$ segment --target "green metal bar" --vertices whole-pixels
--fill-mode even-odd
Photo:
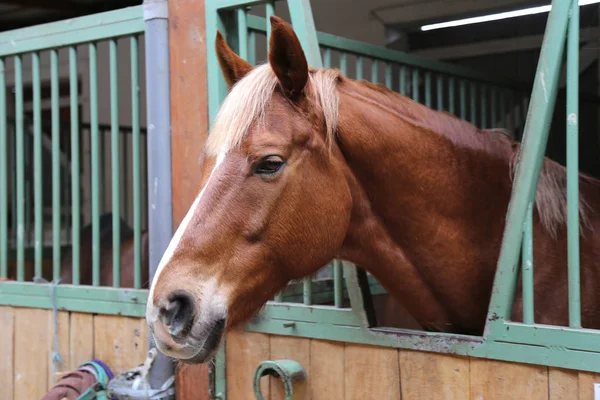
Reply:
[[[466,103],[466,85],[464,80],[460,80],[459,85],[459,92],[460,114],[460,118],[466,120],[467,116]]]
[[[523,322],[527,324],[534,324],[534,300],[533,251],[533,204],[530,202],[524,226],[524,231],[522,249],[523,253],[522,258],[522,285],[523,307]]]
[[[287,0],[288,7],[291,20],[294,31],[298,34],[298,37],[303,49],[309,66],[319,69],[323,67],[321,57],[318,38],[313,17],[310,0]]]
[[[97,49],[95,43],[89,43],[89,67],[90,89],[90,122],[91,170],[91,205],[92,227],[92,286],[100,286],[101,279],[100,274],[100,224],[99,220],[100,216],[100,186],[104,184],[99,181],[100,167],[98,113],[98,89],[97,66]]]
[[[7,158],[8,160],[7,141],[7,108],[5,60],[0,57],[0,193],[3,195],[0,195],[0,277],[8,277],[8,217],[7,197],[8,189],[8,167]]]
[[[443,76],[438,74],[436,77],[436,85],[437,91],[436,95],[437,99],[437,109],[441,111],[444,107],[443,103],[444,104],[443,100],[444,96],[443,89]]]
[[[24,230],[25,214],[24,161],[24,137],[23,92],[23,81],[22,60],[21,56],[14,56],[15,70],[15,123],[16,145],[16,186],[17,200],[16,205],[17,211],[16,220],[17,242],[17,281],[24,281],[25,274],[24,267],[24,244],[25,234]]]
[[[52,244],[53,250],[52,254],[53,270],[52,279],[56,280],[60,278],[61,270],[61,202],[61,169],[60,156],[61,152],[60,147],[59,112],[59,103],[58,52],[54,48],[50,53],[51,73],[51,93],[52,155]]]
[[[419,83],[419,79],[420,79],[419,75],[419,71],[417,68],[413,68],[412,71],[412,97],[416,102],[420,102]]]
[[[379,65],[378,60],[374,59],[376,60],[372,60],[371,71],[371,82],[374,83],[378,83],[379,79]]]
[[[112,37],[129,35],[144,32],[143,6],[139,5],[91,15],[23,28],[13,31],[7,31],[0,33],[0,57],[5,56],[87,43]]]
[[[312,303],[312,277],[305,277],[303,281],[303,301],[305,305],[311,305]]]
[[[581,328],[580,269],[580,251],[579,236],[580,232],[579,219],[579,196],[578,173],[579,168],[578,153],[578,140],[579,98],[579,6],[577,1],[573,0],[568,30],[567,43],[567,125],[566,129],[567,135],[567,222],[568,248],[568,275],[569,309],[569,327],[576,328]]]
[[[343,307],[343,302],[344,298],[343,293],[344,293],[343,286],[343,272],[342,263],[338,260],[334,260],[333,270],[334,274],[334,301],[335,307],[339,308]]]
[[[489,89],[486,85],[482,85],[481,88],[481,95],[480,99],[481,107],[481,128],[486,129],[487,127],[488,102],[488,99]]]
[[[392,76],[392,64],[390,63],[386,63],[385,66],[385,85],[388,89],[392,89],[392,83],[393,85]]]
[[[431,108],[432,104],[432,88],[431,77],[431,73],[432,72],[428,71],[425,74],[425,105],[430,108]]]
[[[131,60],[132,110],[132,159],[133,203],[134,249],[134,288],[138,289],[142,287],[141,276],[141,257],[142,253],[141,236],[142,219],[141,210],[142,201],[141,194],[141,174],[140,170],[141,166],[140,153],[140,119],[139,88],[139,57],[138,38],[134,36],[130,38],[131,48]]]
[[[533,201],[541,168],[558,88],[558,81],[564,49],[564,42],[568,21],[568,13],[570,5],[568,1],[554,0],[549,14],[532,92],[529,115],[525,125],[519,164],[517,164],[512,195],[507,214],[506,223],[488,314],[488,324],[490,328],[490,336],[498,335],[504,328],[504,321],[509,317],[514,297],[516,282],[516,268],[522,236],[522,229],[529,203]]]
[[[448,90],[449,102],[448,109],[450,113],[455,114],[455,78],[451,76],[448,81]]]
[[[323,62],[324,68],[331,68],[331,50],[330,48],[326,48],[324,49],[324,53]]]
[[[363,78],[363,57],[361,56],[357,56],[356,65],[356,79],[358,80],[362,80]]]
[[[243,7],[236,10],[237,18],[238,48],[238,53],[240,57],[246,60],[248,59],[248,34],[247,19],[246,10]]]
[[[340,55],[340,69],[343,75],[346,76],[347,76],[348,72],[347,71],[347,53],[343,52]]]
[[[475,125],[477,125],[477,117],[476,96],[476,84],[472,83],[468,86],[470,86],[470,122],[474,124]]]
[[[112,208],[113,250],[113,287],[120,287],[120,194],[119,135],[118,70],[118,52],[117,41],[113,39],[109,43],[110,92],[111,112],[111,143],[112,177]]]
[[[32,53],[32,73],[33,95],[34,151],[34,190],[35,198],[34,207],[35,239],[34,243],[35,249],[35,276],[42,277],[42,258],[43,236],[43,197],[42,174],[42,141],[41,118],[41,93],[40,70],[40,61],[38,53]]]
[[[130,183],[128,173],[129,163],[128,136],[124,134],[121,129],[119,129],[120,145],[120,154],[122,158],[121,166],[122,170],[120,182],[121,186],[121,208],[125,221],[129,221],[129,203],[128,188]]]
[[[104,188],[106,184],[106,144],[107,130],[102,129],[99,131],[100,149],[100,162],[101,166],[100,171],[100,185],[99,189],[100,207],[100,214],[104,213],[106,209],[106,203],[105,192]]]
[[[507,129],[509,128],[507,123],[506,125],[506,94],[505,90],[501,90],[500,95],[500,106],[501,126]]]
[[[403,64],[400,68],[400,78],[399,82],[400,90],[400,94],[406,96],[407,90],[407,84],[406,80],[407,76],[407,67]]]
[[[275,2],[273,1],[269,1],[265,4],[266,20],[266,34],[267,52],[269,49],[270,44],[271,30],[270,17],[275,15]]]
[[[64,285],[60,284],[51,292],[49,284],[43,284],[27,282],[3,282],[0,294],[0,305],[9,305],[49,309],[55,304],[58,309],[68,311],[144,317],[145,303],[148,291],[144,290],[128,289],[124,290],[118,289],[87,286]],[[54,298],[51,296],[54,291]]]
[[[77,48],[72,46],[69,50],[70,103],[71,131],[71,196],[72,202],[71,206],[72,214],[71,226],[73,263],[72,268],[73,284],[78,285],[80,282],[80,224],[81,209],[80,202],[80,182],[79,178],[80,174],[79,145],[79,112],[77,60]]]
[[[248,54],[248,61],[251,65],[255,66],[256,64],[256,31],[251,30],[249,33]]]
[[[492,128],[496,127],[497,121],[497,115],[498,91],[496,87],[492,87],[491,92],[491,119],[490,123]]]

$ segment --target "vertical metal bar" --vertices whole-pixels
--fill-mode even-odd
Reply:
[[[436,95],[437,101],[436,100],[437,108],[437,109],[441,111],[444,107],[444,103],[443,98],[444,97],[443,90],[443,76],[439,74],[436,77],[436,83],[437,91]]]
[[[470,122],[475,125],[477,125],[477,117],[476,96],[476,84],[472,82],[471,81],[470,88]]]
[[[243,8],[239,8],[236,10],[237,16],[238,40],[239,52],[239,56],[245,60],[249,59],[248,58],[248,36],[247,19],[246,10]],[[268,20],[266,24],[271,24]]]
[[[97,49],[95,43],[89,43],[89,50],[90,107],[90,120],[91,130],[90,134],[91,158],[91,205],[92,227],[92,286],[99,286],[101,281],[100,272],[100,203],[101,199],[100,194],[100,186],[104,184],[99,182],[100,167],[99,156],[100,158],[99,149],[98,101],[97,56]]]
[[[430,108],[431,108],[432,104],[432,92],[431,77],[431,73],[432,72],[428,71],[425,74],[425,105]]]
[[[569,309],[569,326],[573,328],[581,328],[580,273],[579,217],[578,152],[578,130],[579,108],[578,100],[579,88],[579,7],[578,2],[574,0],[572,3],[570,19],[568,28],[567,47],[567,159],[567,224],[568,246],[568,275]]]
[[[346,76],[347,76],[347,53],[343,52],[340,55],[340,69],[343,75]]]
[[[390,63],[386,63],[385,68],[385,85],[388,89],[392,89],[393,82],[392,77],[392,64]]]
[[[418,68],[414,67],[412,70],[412,98],[417,102],[421,101],[420,100],[419,85],[420,87],[419,82],[420,76]]]
[[[23,82],[22,59],[20,55],[14,56],[15,70],[15,117],[16,151],[16,188],[17,196],[16,209],[17,213],[16,220],[17,242],[17,281],[24,281],[25,276],[24,265],[24,257],[25,253],[24,242],[25,236],[24,227],[25,211],[24,164],[24,126],[23,103]]]
[[[120,145],[120,153],[122,157],[121,170],[122,168],[120,183],[122,184],[121,191],[121,208],[124,219],[128,224],[129,222],[129,175],[129,153],[128,149],[129,133],[126,131],[119,129]]]
[[[106,202],[104,186],[107,185],[106,180],[106,143],[107,133],[106,129],[99,129],[100,151],[100,185],[99,189],[100,207],[100,213],[103,214],[106,209]]]
[[[16,137],[15,133],[16,126],[13,125],[12,129],[14,133],[8,136],[9,142],[10,165],[11,194],[11,211],[12,219],[11,238],[16,245],[17,237],[16,221],[17,211],[17,202],[16,179]]]
[[[524,227],[522,249],[522,285],[523,307],[523,322],[526,324],[534,324],[534,299],[533,260],[533,225],[532,221],[533,209],[533,205],[531,202],[528,209]]]
[[[52,157],[52,224],[53,270],[52,279],[55,280],[59,279],[61,274],[61,203],[61,168],[60,157],[61,153],[60,144],[59,105],[58,56],[58,51],[54,49],[50,51],[51,73],[51,113]]]
[[[334,301],[335,307],[340,308],[343,306],[343,270],[341,261],[337,260],[334,260],[334,266],[333,264],[334,274]]]
[[[251,65],[255,66],[256,64],[256,32],[252,30],[249,32],[248,53],[248,61]]]
[[[42,141],[41,118],[41,93],[40,70],[40,64],[39,53],[36,52],[32,54],[32,73],[33,95],[34,153],[34,207],[35,239],[34,243],[35,249],[35,276],[42,277],[43,225],[42,227],[43,209],[42,163]]]
[[[501,127],[508,129],[509,129],[509,127],[506,123],[506,99],[505,90],[501,90],[500,95],[500,109]]]
[[[467,116],[466,103],[466,86],[465,81],[461,79],[459,83],[459,92],[460,114],[460,118],[464,120],[466,120]]]
[[[378,60],[374,59],[373,61],[372,59],[371,70],[371,82],[374,83],[378,83],[379,79],[379,64]]]
[[[24,202],[25,206],[25,247],[28,248],[31,243],[31,234],[33,230],[31,228],[31,217],[30,213],[31,207],[31,184],[30,173],[25,175],[25,198]],[[24,126],[24,134],[25,172],[31,172],[31,167],[31,142],[30,138],[31,132],[29,120],[28,124]]]
[[[362,80],[363,78],[363,57],[359,55],[358,57],[357,55],[356,68],[356,79],[358,80]]]
[[[303,301],[305,305],[312,305],[312,276],[310,276],[303,279]]]
[[[496,127],[497,121],[497,106],[498,100],[497,102],[498,93],[497,88],[493,87],[492,86],[491,93],[491,119],[490,123],[492,128]]]
[[[77,286],[80,282],[80,217],[81,213],[80,200],[80,191],[79,140],[79,114],[77,62],[77,48],[72,45],[69,49],[70,105],[71,131],[71,196],[72,202],[71,206],[72,212],[72,233],[72,247],[73,263],[72,268],[73,284]]]
[[[119,134],[118,71],[118,48],[116,39],[109,40],[109,58],[110,80],[111,126],[111,152],[112,168],[111,172],[112,194],[112,218],[113,240],[113,287],[120,287],[120,186],[120,178]]]
[[[266,26],[266,34],[267,52],[269,49],[270,44],[271,28],[270,17],[275,15],[275,5],[274,1],[270,1],[265,4]]]
[[[448,109],[450,113],[455,114],[455,78],[451,76],[449,79],[448,84],[448,92],[449,102]]]
[[[487,85],[482,85],[481,88],[481,95],[480,99],[481,107],[481,128],[486,129],[487,127],[487,116],[488,110],[487,106],[488,94],[489,93]]]
[[[147,178],[149,238],[149,280],[153,280],[161,258],[172,237],[172,190],[171,163],[170,108],[164,105],[165,100],[170,98],[169,42],[168,37],[168,0],[145,0],[144,5],[146,74],[147,142]],[[159,351],[149,373],[150,388],[159,389],[175,373],[173,360]],[[156,347],[151,334],[147,345],[149,349]],[[176,396],[167,396],[164,400],[172,400]]]
[[[141,206],[141,175],[140,170],[141,166],[140,153],[140,117],[139,94],[139,59],[138,39],[135,35],[130,38],[131,66],[131,84],[132,120],[132,160],[133,206],[134,247],[134,288],[141,288],[141,256],[142,252],[141,239],[141,227],[142,223]]]
[[[8,209],[7,204],[8,182],[7,184],[8,176],[7,172],[8,168],[7,157],[8,159],[7,142],[7,110],[6,81],[5,74],[6,68],[4,59],[0,57],[0,277],[8,277]]]
[[[297,32],[299,40],[303,49],[309,66],[316,68],[322,68],[322,62],[316,28],[314,22],[310,0],[287,0],[288,8],[293,28]]]
[[[400,78],[399,80],[400,94],[406,96],[407,90],[406,80],[407,76],[407,69],[405,65],[400,66]]]
[[[331,68],[331,49],[329,48],[325,48],[324,51],[324,55],[323,60],[324,68]]]
[[[533,201],[539,178],[558,89],[558,83],[564,50],[564,42],[568,21],[569,1],[553,0],[547,22],[533,86],[527,122],[526,120],[519,163],[517,164],[513,187],[513,193],[508,209],[503,239],[489,309],[486,329],[490,329],[490,337],[505,333],[504,322],[509,316],[512,309],[517,277],[515,268],[520,252],[524,221],[529,203]]]

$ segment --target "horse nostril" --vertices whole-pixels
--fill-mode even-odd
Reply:
[[[170,296],[169,301],[166,307],[161,307],[159,311],[159,319],[165,326],[169,327],[169,331],[173,336],[180,337],[187,335],[192,327],[195,314],[194,302],[190,295],[183,293],[175,293]]]

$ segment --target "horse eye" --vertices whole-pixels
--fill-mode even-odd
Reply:
[[[254,174],[265,175],[270,175],[274,174],[280,170],[285,163],[281,157],[273,155],[264,157],[262,160],[259,161],[254,170]]]

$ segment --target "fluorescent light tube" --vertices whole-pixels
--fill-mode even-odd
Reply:
[[[544,6],[532,7],[530,8],[480,16],[439,23],[425,25],[421,27],[421,31],[428,31],[432,30],[465,25],[499,20],[543,13],[551,11],[551,5],[546,5]],[[600,3],[600,0],[579,0],[579,6],[581,6]]]

